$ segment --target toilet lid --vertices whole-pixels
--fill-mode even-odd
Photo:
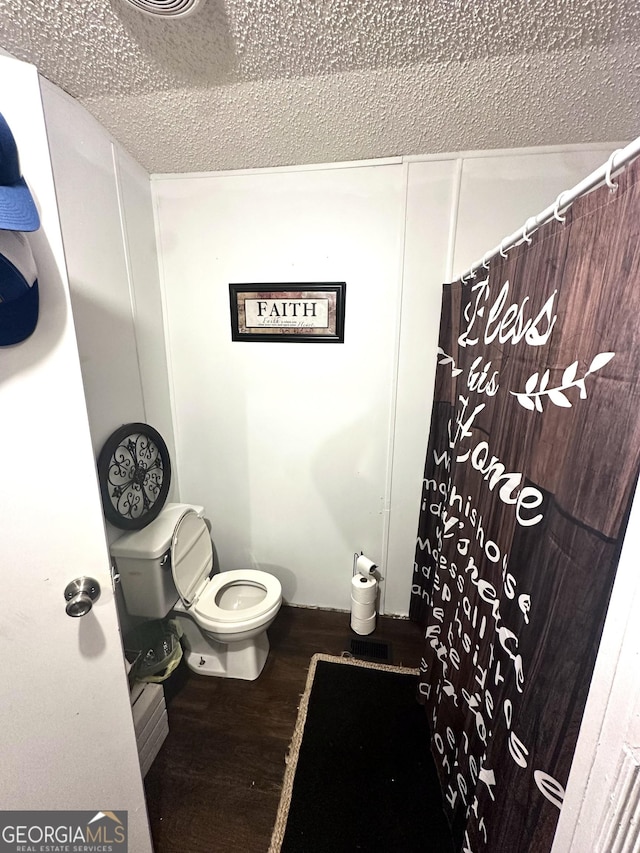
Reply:
[[[177,524],[173,535],[171,547],[171,565],[174,582],[183,603],[188,607],[193,603],[202,584],[208,577],[211,571],[213,563],[213,550],[208,528],[204,520],[193,511],[189,509],[182,517]]]

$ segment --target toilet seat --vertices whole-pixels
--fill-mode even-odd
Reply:
[[[252,569],[239,569],[222,572],[209,578],[213,563],[213,550],[208,528],[203,518],[189,508],[181,517],[175,527],[171,545],[171,568],[175,585],[186,609],[191,610],[198,623],[205,629],[233,632],[234,624],[243,630],[247,630],[259,624],[279,609],[281,602],[281,586],[279,580],[269,573]],[[222,608],[217,602],[224,589],[237,584],[264,589],[264,597],[254,605],[235,609]]]
[[[277,578],[265,572],[249,569],[231,570],[219,573],[209,580],[195,603],[194,612],[202,623],[211,626],[215,624],[230,625],[239,623],[246,627],[258,620],[262,620],[275,608],[279,608],[281,601],[281,585]],[[240,609],[228,609],[220,607],[216,601],[224,588],[236,584],[257,587],[265,591],[264,597],[255,605]]]

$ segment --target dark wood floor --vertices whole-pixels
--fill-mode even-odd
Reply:
[[[421,629],[407,620],[379,617],[375,634],[360,639],[350,630],[348,613],[283,606],[269,632],[271,651],[263,672],[254,683],[195,675],[182,664],[165,684],[170,732],[144,783],[156,853],[267,853],[277,810],[287,753],[310,660],[314,653],[340,654],[350,649],[351,638],[391,643],[392,664],[417,667],[422,651]]]

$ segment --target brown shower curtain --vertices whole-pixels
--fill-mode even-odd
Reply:
[[[545,853],[551,849],[614,578],[640,461],[640,160],[616,178],[617,190],[604,186],[575,202],[564,222],[554,219],[504,258],[497,256],[469,282],[444,286],[435,396],[424,479],[410,613],[426,630],[420,689],[432,730],[432,747],[458,852]]]

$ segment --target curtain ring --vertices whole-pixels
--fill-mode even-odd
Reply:
[[[468,273],[468,277],[466,279],[464,274],[462,275],[461,275],[460,279],[462,284],[466,284],[474,278],[475,278],[476,274],[475,269],[471,268]]]
[[[499,253],[502,257],[506,259],[508,257],[506,252],[503,247],[504,240],[500,242],[499,249]]]
[[[532,240],[527,230],[529,223],[533,223],[531,228],[535,228],[536,224],[535,217],[530,217],[525,223],[522,229],[522,240],[526,242],[526,243],[531,246]]]
[[[491,252],[487,252],[483,257],[482,261],[482,265],[484,269],[489,270],[489,261],[488,256]]]
[[[559,210],[561,205],[561,201],[562,197],[565,193],[565,190],[558,195],[554,205],[553,215],[556,220],[562,223],[566,222],[566,216],[561,216]]]
[[[621,153],[622,149],[616,149],[610,156],[607,162],[605,174],[605,181],[607,185],[611,191],[615,191],[618,187],[618,183],[612,180],[611,174],[613,167],[613,162],[616,156]]]

